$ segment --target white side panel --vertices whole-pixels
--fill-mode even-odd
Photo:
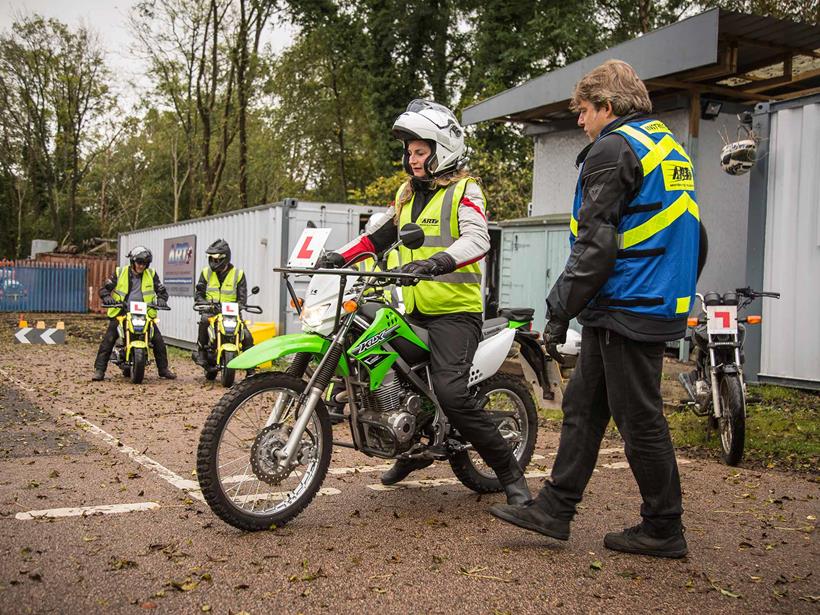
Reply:
[[[480,342],[474,357],[468,383],[471,386],[488,378],[495,374],[504,362],[512,345],[516,330],[506,329],[489,338]]]
[[[781,292],[781,300],[763,299],[761,374],[820,382],[820,318],[817,311],[820,304],[820,193],[820,139],[820,103],[782,110],[772,114],[769,159],[766,232],[764,263],[764,290]]]

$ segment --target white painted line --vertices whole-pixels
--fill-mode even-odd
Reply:
[[[606,464],[602,464],[602,468],[613,469],[626,469],[630,467],[628,461],[620,461]],[[677,461],[678,465],[686,465],[692,463],[690,460],[683,458],[678,458]]]
[[[619,461],[615,462],[606,464],[602,464],[602,468],[613,469],[625,469],[629,468],[629,463],[625,461]]]
[[[393,463],[387,463],[389,464],[370,465],[366,465],[350,467],[332,468],[328,468],[328,474],[333,475],[343,475],[350,474],[386,471],[393,467]],[[536,461],[546,459],[543,455],[534,454],[531,458],[532,461]],[[243,477],[230,477],[223,482],[234,482],[234,479],[240,479]]]
[[[271,493],[263,493],[232,497],[231,500],[237,503],[244,503],[268,500],[275,500],[280,501],[285,499],[290,496],[290,492],[275,492]],[[340,490],[333,488],[322,488],[317,493],[318,495],[327,496],[337,495],[341,493]]]
[[[139,464],[155,473],[162,479],[196,499],[204,502],[204,498],[200,492],[197,483],[195,489],[190,488],[191,481],[184,479],[155,460],[122,443],[121,441],[76,413],[68,410],[62,410],[63,414],[73,418],[78,425],[85,431],[91,433],[116,450],[124,454]]]
[[[24,383],[10,374],[6,371],[0,368],[0,374],[1,374],[17,386],[29,392],[33,392],[36,390],[29,387]]]
[[[384,464],[368,466],[358,466],[352,467],[332,468],[328,469],[328,474],[335,475],[340,475],[384,471],[388,470],[393,466],[392,462],[391,464]]]
[[[19,520],[27,520],[70,517],[77,516],[89,516],[103,514],[112,514],[139,511],[151,510],[160,508],[160,505],[154,502],[140,502],[142,503],[121,504],[92,506],[69,508],[59,508],[43,510],[35,510],[18,513],[14,517]]]
[[[394,485],[370,484],[366,487],[375,491],[391,491],[405,489],[420,489],[454,485],[461,485],[460,481],[456,478],[441,478],[437,479],[426,479],[415,481],[404,481]],[[550,472],[543,472],[538,471],[534,472],[529,472],[525,474],[525,478],[545,478],[550,476]]]

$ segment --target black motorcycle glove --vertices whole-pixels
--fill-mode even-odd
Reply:
[[[401,267],[401,272],[406,273],[436,276],[446,274],[454,271],[456,267],[456,263],[452,256],[444,252],[440,252],[427,259],[419,260],[415,260]]]
[[[167,301],[163,299],[158,299],[153,303],[159,307],[167,307]]]
[[[566,342],[566,338],[569,322],[560,319],[553,315],[549,319],[545,326],[543,336],[548,355],[554,359],[559,365],[563,363],[563,357],[556,347]]]
[[[345,264],[345,259],[340,253],[330,251],[332,252],[327,252],[320,256],[316,263],[315,268],[333,269],[342,268]]]
[[[445,274],[454,271],[456,267],[456,262],[450,255],[444,252],[439,252],[428,259],[416,260],[409,263],[401,267],[400,271],[404,273],[436,276]],[[412,285],[417,283],[411,279],[403,279],[399,281],[399,285]]]

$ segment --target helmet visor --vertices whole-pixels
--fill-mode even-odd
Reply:
[[[226,261],[227,255],[223,254],[213,254],[208,257],[209,264],[212,269],[217,269],[221,267]]]
[[[150,264],[150,260],[145,257],[141,256],[140,256],[133,259],[133,262],[137,265],[148,266],[146,265]]]

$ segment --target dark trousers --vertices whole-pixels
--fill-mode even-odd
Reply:
[[[208,330],[210,325],[208,316],[203,314],[200,319],[198,327],[198,346],[202,349],[207,349],[209,345],[209,339]],[[241,343],[241,347],[242,351],[247,350],[253,346],[253,339],[251,334],[247,327],[243,327],[243,331]]]
[[[601,442],[610,417],[614,419],[625,445],[625,453],[643,499],[641,510],[644,526],[648,533],[658,536],[666,536],[678,532],[681,526],[682,505],[679,475],[667,422],[663,414],[660,385],[663,361],[664,343],[636,342],[603,328],[584,327],[580,355],[564,396],[563,405],[564,416],[558,452],[551,475],[538,497],[550,514],[561,519],[572,519],[595,466]]]
[[[94,365],[95,369],[105,371],[118,336],[118,320],[115,318],[110,318],[107,329],[100,344]],[[157,326],[154,324],[151,342],[158,371],[163,371],[168,368],[168,364],[167,349],[163,338]]]
[[[512,483],[522,475],[521,470],[513,457],[511,449],[487,414],[476,407],[474,398],[468,390],[469,373],[475,353],[481,337],[482,316],[470,312],[435,316],[410,315],[410,321],[428,330],[431,350],[431,375],[434,392],[451,425],[472,445],[482,458],[495,472],[502,484]]]

